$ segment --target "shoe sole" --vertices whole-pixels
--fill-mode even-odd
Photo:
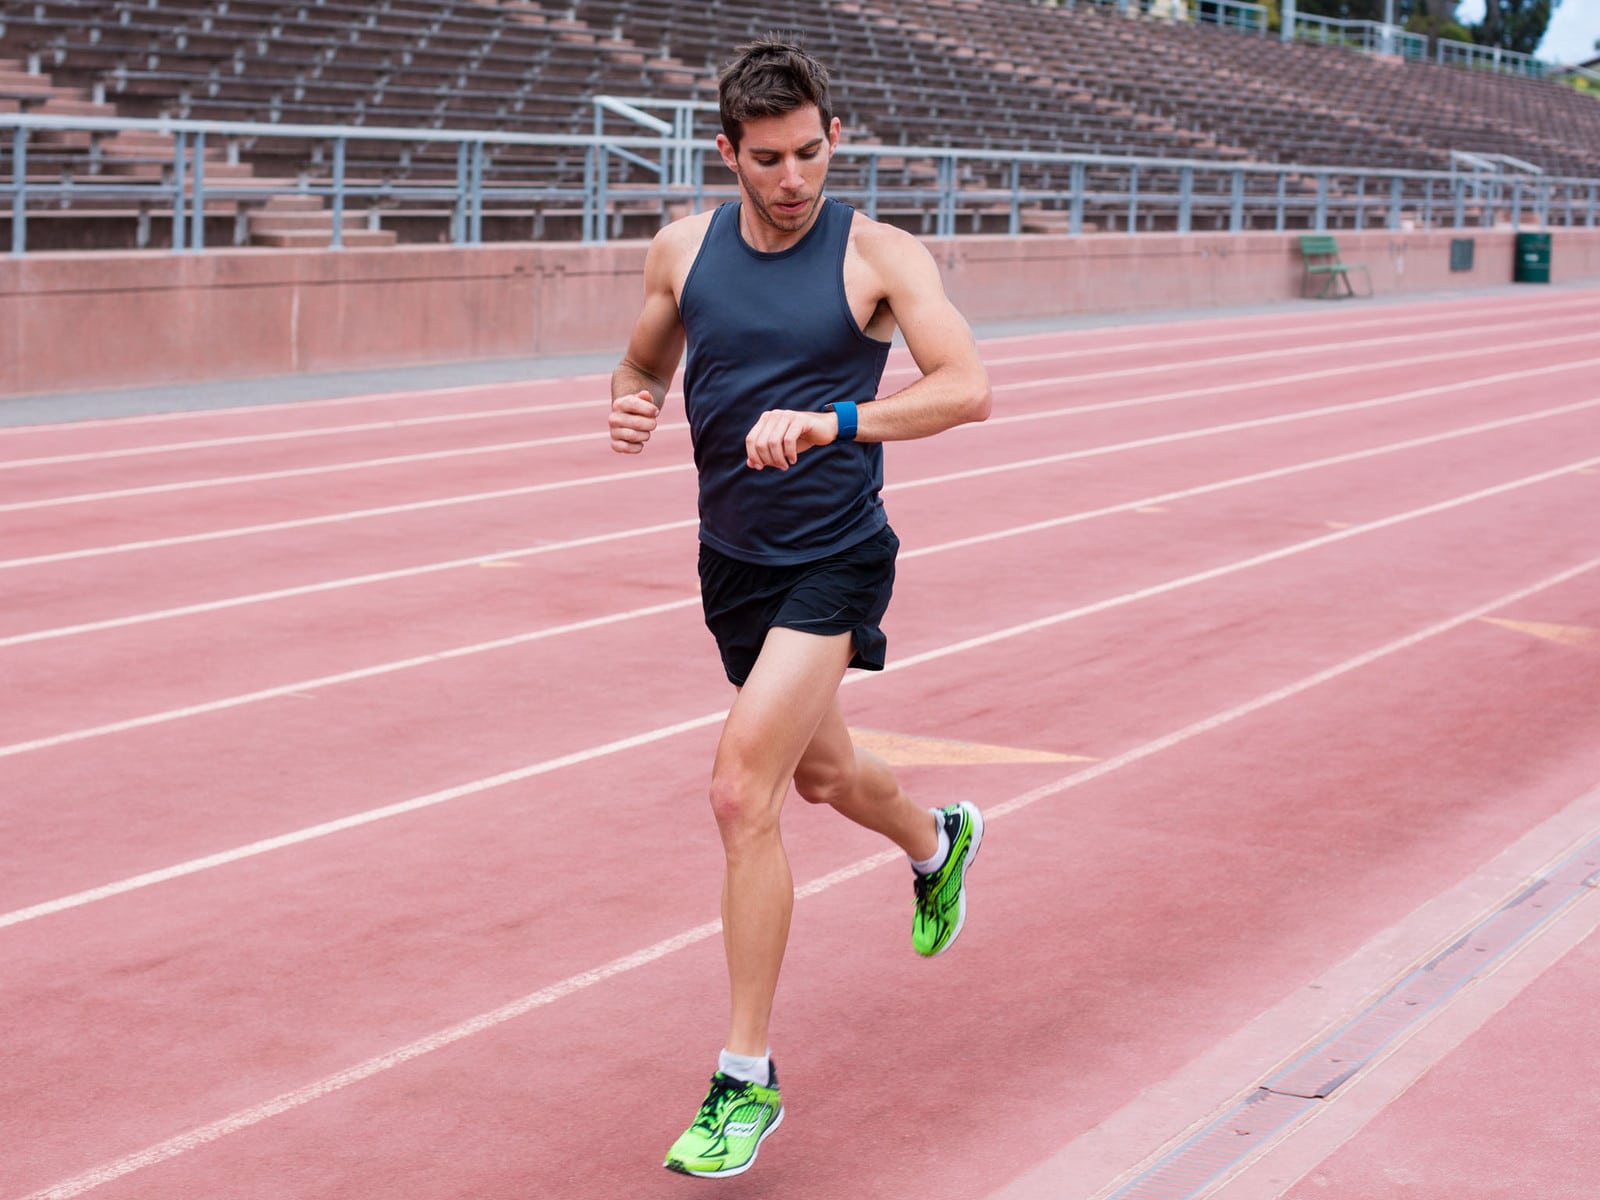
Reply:
[[[964,927],[966,911],[965,877],[980,847],[984,832],[984,822],[980,809],[969,803],[963,806],[967,812],[972,826],[972,837],[960,867],[961,893],[956,922],[953,931],[942,947],[925,957],[932,958],[943,954],[952,946]]]
[[[741,1174],[749,1170],[755,1163],[761,1146],[782,1123],[786,1111],[781,1105],[772,1123],[763,1131],[749,1159],[739,1166],[715,1171],[704,1171],[694,1170],[679,1161],[669,1160],[663,1165],[670,1171],[699,1178],[727,1178]]]

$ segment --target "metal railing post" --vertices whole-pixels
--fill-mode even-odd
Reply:
[[[1139,186],[1139,168],[1138,164],[1131,164],[1129,170],[1129,199],[1127,232],[1132,233],[1136,232],[1138,212]]]
[[[175,134],[173,192],[173,224],[172,247],[175,252],[186,249],[186,232],[187,222],[185,208],[186,176],[186,155],[188,144],[188,134],[182,130]]]
[[[195,251],[203,251],[205,247],[205,130],[200,130],[195,134],[193,166],[193,194],[191,206],[191,233],[190,244]]]
[[[484,190],[483,183],[485,170],[486,146],[481,140],[472,142],[470,181],[468,242],[473,245],[481,245],[484,201]]]
[[[598,156],[598,146],[590,145],[585,148],[582,217],[582,241],[591,242],[596,241],[596,164]],[[597,130],[600,123],[599,114],[597,109],[596,120]]]
[[[1276,231],[1282,233],[1286,228],[1286,202],[1287,176],[1285,172],[1280,171],[1277,178],[1276,201]]]
[[[1243,231],[1244,221],[1244,172],[1236,169],[1232,172],[1230,220],[1230,232],[1238,234]]]
[[[21,255],[25,252],[26,240],[26,187],[28,130],[19,126],[14,132],[12,161],[14,187],[12,201],[12,243],[11,250],[14,255]],[[1591,225],[1594,206],[1591,198]]]
[[[1357,194],[1355,210],[1355,228],[1362,231],[1365,227],[1365,211],[1366,205],[1365,174],[1357,174]]]
[[[1086,166],[1081,162],[1073,162],[1070,169],[1070,185],[1071,193],[1069,209],[1069,235],[1078,236],[1082,234],[1085,203],[1086,179]]]
[[[451,220],[451,240],[453,244],[461,244],[465,241],[466,231],[466,209],[468,186],[468,145],[464,140],[457,144],[456,190]]]
[[[1512,182],[1511,223],[1513,229],[1520,227],[1522,211],[1522,183],[1519,179]]]
[[[940,159],[940,168],[939,172],[940,186],[938,201],[938,217],[936,223],[936,237],[952,237],[955,231],[956,189],[956,161],[952,156],[946,155]]]
[[[1317,175],[1317,190],[1315,208],[1314,227],[1318,232],[1327,230],[1328,204],[1330,182],[1329,176],[1324,172]]]
[[[609,241],[610,225],[608,188],[609,160],[608,148],[602,145],[598,148],[597,165],[596,219],[597,233],[596,241],[603,244]]]
[[[1179,181],[1178,233],[1183,234],[1191,233],[1194,177],[1193,168],[1189,166],[1180,167]]]
[[[682,121],[681,143],[677,151],[684,177],[682,182],[687,184],[690,168],[690,157],[696,153],[691,145],[694,135],[695,114],[692,108],[685,106],[680,110]]]
[[[1394,176],[1391,181],[1389,215],[1386,223],[1388,230],[1397,231],[1401,226],[1401,215],[1403,203],[1403,182],[1400,176]]]
[[[1454,205],[1454,214],[1453,227],[1462,229],[1465,225],[1465,194],[1464,181],[1458,177],[1453,181]]]
[[[1019,236],[1021,232],[1021,165],[1020,160],[1012,160],[1010,175],[1011,202],[1008,226],[1008,232],[1011,237]]]
[[[342,137],[334,138],[333,152],[332,181],[332,213],[331,248],[336,250],[344,247],[345,158],[346,148],[346,139]]]

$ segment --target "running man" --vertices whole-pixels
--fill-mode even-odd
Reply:
[[[854,747],[835,695],[847,668],[883,669],[886,643],[879,626],[890,600],[898,542],[881,502],[883,442],[928,436],[989,415],[991,390],[968,325],[947,298],[933,257],[911,236],[825,197],[824,185],[841,126],[831,114],[826,70],[799,47],[769,38],[743,47],[721,76],[719,151],[738,181],[740,201],[676,221],[655,236],[646,258],[643,308],[613,380],[609,426],[613,451],[637,455],[649,440],[684,349],[686,408],[699,478],[700,570],[705,617],[736,693],[715,754],[709,796],[726,855],[721,912],[731,995],[730,1025],[709,1093],[690,1127],[667,1152],[666,1167],[695,1176],[731,1176],[745,1171],[784,1115],[768,1042],[769,1022],[790,924],[795,889],[780,834],[780,811],[791,781],[799,794],[889,838],[908,854],[914,873],[913,946],[925,957],[946,951],[961,929],[966,907],[964,877],[983,837],[982,817],[971,802],[931,811],[912,803],[884,761]],[[891,396],[874,398],[897,326],[922,376]]]

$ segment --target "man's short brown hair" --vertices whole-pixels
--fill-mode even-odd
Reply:
[[[764,117],[781,116],[810,104],[818,108],[824,133],[830,127],[832,118],[827,69],[795,43],[772,34],[737,48],[735,59],[722,71],[719,81],[720,118],[723,132],[737,152],[745,121]]]

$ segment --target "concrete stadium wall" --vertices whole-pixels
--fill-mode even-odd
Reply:
[[[645,243],[603,245],[515,244],[467,248],[440,246],[330,251],[222,250],[193,255],[136,252],[39,254],[0,260],[0,396],[601,350],[620,353],[639,306]],[[1012,238],[980,236],[928,241],[955,301],[973,322],[1262,303],[1298,297],[1303,276],[1294,234],[1260,233]],[[1498,286],[1513,279],[1513,231],[1474,230],[1474,269],[1456,274],[1449,270],[1450,231],[1339,233],[1344,261],[1367,265],[1378,295]],[[1552,282],[1600,279],[1600,229],[1553,230]]]

